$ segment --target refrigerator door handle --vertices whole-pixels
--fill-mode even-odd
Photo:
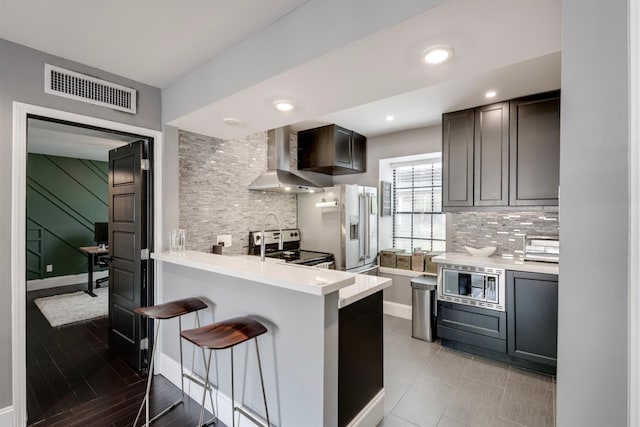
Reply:
[[[366,241],[366,234],[366,227],[364,233],[360,233],[358,244],[358,250],[359,260],[365,260],[366,254],[366,247],[363,247],[363,245]],[[359,220],[359,227],[362,227],[363,221],[363,211],[362,206],[365,201],[365,194],[359,194],[358,212]],[[361,235],[364,234],[365,238]]]
[[[365,216],[366,220],[365,225],[366,226],[365,233],[365,260],[369,259],[371,255],[370,246],[370,205],[371,199],[369,193],[366,193],[365,198]]]

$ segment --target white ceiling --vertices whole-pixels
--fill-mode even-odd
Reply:
[[[561,0],[450,0],[425,12],[318,57],[205,106],[171,122],[182,129],[226,139],[239,137],[283,125],[294,125],[294,129],[308,128],[316,124],[336,123],[370,136],[439,123],[443,112],[489,103],[482,95],[488,89],[496,90],[501,100],[560,87]],[[155,86],[163,87],[247,37],[310,0],[274,0],[257,2],[248,0],[191,0],[187,2],[164,0],[111,1],[67,0],[0,0],[0,37]],[[438,66],[427,66],[419,61],[420,53],[428,46],[442,43],[451,45],[455,54],[451,60]],[[283,97],[293,100],[299,108],[288,114],[277,113],[272,107],[273,100]],[[243,123],[239,126],[229,126],[222,123],[224,117],[235,117]],[[394,122],[383,121],[387,114],[395,115]]]
[[[0,0],[0,37],[27,46],[157,87],[162,88],[225,49],[239,42],[249,35],[259,31],[309,0],[271,0],[265,1],[243,0],[101,0]]]
[[[140,139],[140,138],[85,128],[31,118],[28,121],[28,138],[27,149],[29,153],[43,154],[74,158],[102,161],[108,161],[108,151]]]
[[[443,112],[490,103],[482,97],[487,89],[497,90],[498,100],[560,88],[561,0],[451,0],[430,10],[316,58],[174,120],[170,124],[193,132],[229,139],[284,125],[294,124],[294,129],[306,127],[311,123],[336,123],[369,136],[439,123]],[[449,62],[435,66],[429,66],[421,62],[420,55],[425,48],[438,44],[449,44],[455,53]],[[297,106],[296,110],[285,114],[277,112],[272,105],[273,99],[290,98]],[[234,117],[242,122],[242,126],[229,126],[222,123],[224,117]],[[397,118],[391,124],[383,120],[388,113]]]

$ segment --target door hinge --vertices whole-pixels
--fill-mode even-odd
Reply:
[[[148,260],[149,258],[149,249],[142,249],[141,252],[141,260]]]
[[[150,163],[149,159],[141,159],[141,170],[146,171],[150,170]]]
[[[148,348],[148,338],[145,338],[140,341],[140,350],[147,350]]]

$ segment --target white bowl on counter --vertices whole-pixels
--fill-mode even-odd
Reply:
[[[492,246],[488,246],[481,248],[474,248],[469,246],[465,246],[465,249],[470,255],[480,257],[488,257],[494,254],[497,248],[498,247]]]

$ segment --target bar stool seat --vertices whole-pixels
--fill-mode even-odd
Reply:
[[[157,305],[144,307],[139,307],[134,309],[135,312],[145,317],[162,320],[169,319],[206,308],[208,307],[203,301],[197,298],[184,298],[186,299],[177,300]]]
[[[265,423],[249,412],[242,406],[236,408],[234,397],[234,355],[233,348],[237,345],[254,338],[256,349],[256,353],[265,410],[266,418],[266,426],[271,426],[269,416],[257,337],[267,332],[267,328],[259,322],[248,317],[237,317],[196,328],[182,331],[181,336],[200,348],[209,350],[209,355],[205,367],[206,371],[205,384],[208,382],[212,351],[230,349],[231,363],[231,389],[232,411],[232,426],[235,426],[235,412],[237,411],[258,425],[265,426]],[[203,397],[199,424],[202,424],[205,395]]]
[[[182,322],[181,316],[194,312],[196,316],[197,325],[200,326],[199,311],[208,307],[206,303],[197,298],[186,298],[152,306],[138,307],[133,309],[134,312],[146,318],[153,319],[155,323],[155,338],[153,342],[153,349],[149,369],[146,392],[133,425],[135,427],[140,416],[143,407],[146,407],[146,421],[145,426],[156,420],[184,402],[184,377],[202,386],[205,386],[204,392],[209,391],[212,405],[213,406],[212,389],[204,382],[191,375],[184,373],[182,343],[181,335],[179,336],[180,346],[181,386],[182,395],[180,399],[171,404],[152,418],[149,418],[149,396],[156,356],[156,352],[161,320],[165,320],[172,319],[177,317],[179,322],[179,330],[182,334]],[[209,424],[215,421],[215,413],[214,417],[206,423]],[[204,350],[202,350],[202,355],[204,359]]]
[[[214,350],[220,350],[229,348],[261,335],[267,332],[267,328],[260,323],[248,317],[238,317],[227,320],[218,322],[198,328],[186,330],[181,333],[181,336],[199,347]]]

